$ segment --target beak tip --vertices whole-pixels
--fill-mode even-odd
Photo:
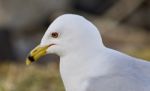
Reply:
[[[26,61],[26,65],[30,65],[31,63],[31,61],[27,59]]]
[[[26,65],[30,65],[31,63],[36,61],[41,57],[45,55],[46,55],[46,51],[49,46],[48,44],[47,46],[41,47],[38,46],[31,51],[26,60]]]

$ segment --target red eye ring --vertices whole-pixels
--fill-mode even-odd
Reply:
[[[57,38],[58,37],[58,33],[57,32],[53,32],[52,34],[51,32],[51,36],[54,38]]]

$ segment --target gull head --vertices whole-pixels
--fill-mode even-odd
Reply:
[[[61,57],[67,55],[71,53],[75,53],[80,51],[81,52],[87,52],[91,50],[96,50],[101,47],[103,46],[103,45],[100,34],[99,33],[96,27],[89,21],[83,17],[78,15],[70,14],[65,14],[61,16],[60,16],[54,20],[50,26],[49,26],[42,39],[40,44],[30,52],[29,56],[27,58],[26,63],[27,65],[32,63],[32,62],[36,61],[41,57],[47,54],[55,54]],[[84,50],[87,49],[89,50]]]

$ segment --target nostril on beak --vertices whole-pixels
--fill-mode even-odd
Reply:
[[[35,61],[32,55],[31,57],[29,54],[28,59],[32,62],[34,62]]]

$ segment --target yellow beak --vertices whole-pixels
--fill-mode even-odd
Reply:
[[[26,60],[26,65],[30,65],[31,63],[36,61],[43,56],[46,55],[46,51],[49,46],[49,45],[42,47],[38,46],[33,49],[30,53]]]

